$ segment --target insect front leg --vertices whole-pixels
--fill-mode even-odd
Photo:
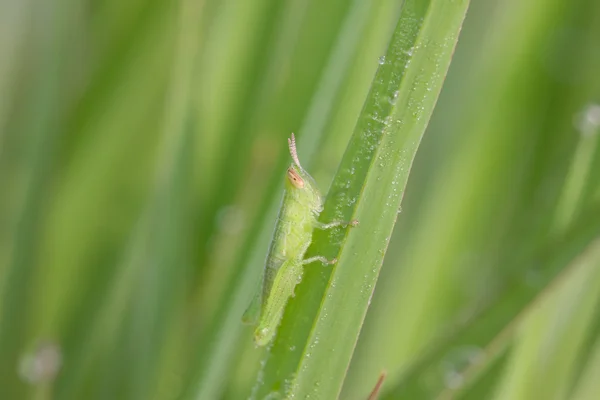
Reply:
[[[315,227],[322,230],[324,230],[329,229],[340,226],[345,227],[351,226],[349,227],[354,227],[358,225],[358,220],[354,220],[350,221],[333,221],[328,223],[324,223],[318,222],[317,223]]]
[[[314,262],[318,261],[320,262],[324,265],[331,265],[336,263],[337,259],[335,258],[331,260],[329,260],[323,256],[314,256],[307,259],[302,260],[302,264],[305,265]]]

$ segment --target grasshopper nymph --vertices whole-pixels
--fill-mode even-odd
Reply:
[[[304,259],[305,254],[312,240],[313,229],[328,229],[339,226],[356,226],[359,221],[343,222],[336,221],[325,224],[318,221],[318,217],[323,208],[323,200],[314,180],[302,167],[297,156],[294,134],[288,140],[289,149],[293,162],[287,170],[283,197],[273,236],[266,261],[262,283],[262,289],[258,290],[250,305],[244,314],[243,321],[247,323],[258,323],[254,336],[255,343],[260,346],[265,346],[273,339],[289,298],[294,295],[294,288],[302,279],[304,265],[317,261],[326,265],[335,263],[337,259],[329,260],[322,256],[316,256]]]

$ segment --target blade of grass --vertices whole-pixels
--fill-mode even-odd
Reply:
[[[96,272],[91,264],[86,272],[96,280],[82,283],[82,275],[76,275],[86,290],[65,295],[64,284],[73,276],[72,272],[56,279],[56,292],[66,297],[48,310],[55,320],[63,317],[70,329],[64,333],[64,340],[68,345],[67,363],[69,370],[62,377],[55,398],[115,398],[117,393],[127,398],[147,398],[161,382],[156,378],[162,365],[163,347],[168,337],[174,309],[179,309],[186,264],[183,259],[188,224],[182,214],[187,208],[191,132],[188,124],[191,83],[196,46],[197,17],[202,3],[179,3],[178,35],[174,40],[172,20],[174,8],[145,8],[145,20],[134,33],[129,45],[135,50],[131,56],[117,58],[119,66],[111,72],[108,66],[96,77],[114,89],[106,92],[95,86],[90,88],[84,110],[74,116],[84,120],[83,135],[96,146],[83,146],[84,155],[76,159],[78,168],[70,167],[74,174],[63,192],[64,208],[57,214],[65,221],[70,216],[72,220],[69,228],[78,231],[77,238],[85,237],[78,256],[88,260],[90,249],[96,249],[105,232],[96,232],[90,238],[87,229],[97,229],[96,224],[83,224],[71,215],[82,213],[88,222],[97,216],[88,214],[99,198],[104,206],[102,218],[112,214],[125,216],[126,221],[116,235],[125,244],[110,248],[113,259],[100,266]],[[112,194],[121,179],[142,184],[129,193]],[[159,131],[161,142],[155,174],[145,172],[151,169],[150,159]],[[167,73],[167,61],[175,56],[171,69],[167,101],[162,100]],[[93,177],[88,191],[81,183],[81,170]],[[124,210],[111,202],[120,196],[132,202]],[[110,115],[93,124],[85,120],[102,111]],[[71,304],[80,302],[86,306],[70,311]],[[119,169],[125,160],[130,165],[125,173]],[[100,275],[106,286],[96,287]],[[99,297],[104,298],[100,305],[93,301]],[[135,152],[135,163],[130,162]],[[119,89],[126,93],[120,97]]]
[[[34,314],[32,308],[32,296],[36,274],[41,264],[37,257],[40,231],[44,218],[44,203],[54,160],[56,145],[60,132],[58,128],[60,108],[56,99],[60,98],[60,91],[69,26],[72,21],[68,1],[52,1],[28,9],[32,33],[35,70],[24,125],[19,133],[24,139],[24,190],[16,224],[12,233],[7,269],[3,271],[0,306],[0,387],[4,396],[12,398],[25,398],[26,388],[23,381],[17,376],[18,359],[25,350],[30,339],[31,318]]]
[[[512,345],[496,357],[490,360],[485,367],[485,369],[478,374],[476,380],[465,393],[461,393],[460,398],[462,400],[480,400],[490,397],[490,395],[497,386],[506,367],[507,360],[511,354]],[[462,384],[462,376],[458,376],[458,384]]]
[[[201,14],[204,1],[185,0],[180,3],[178,13],[178,32],[175,44],[173,69],[171,73],[164,120],[162,151],[159,161],[154,190],[150,197],[146,216],[149,220],[149,230],[141,232],[145,255],[137,261],[142,262],[140,285],[135,291],[138,295],[134,299],[131,328],[127,333],[134,356],[131,373],[129,399],[149,399],[159,386],[157,380],[164,355],[162,350],[170,333],[168,321],[172,320],[174,312],[183,300],[181,288],[185,282],[186,270],[186,238],[190,227],[184,214],[189,207],[190,181],[189,171],[192,164],[192,131],[189,126],[196,56],[199,46],[198,20]]]
[[[568,388],[572,383],[574,367],[587,330],[590,326],[592,316],[600,298],[600,278],[598,265],[600,260],[600,240],[595,240],[566,272],[574,271],[557,287],[547,293],[551,295],[536,306],[527,308],[532,311],[515,338],[515,345],[498,388],[495,399],[516,400],[527,400],[533,398],[556,399],[568,398]]]
[[[329,192],[322,220],[359,218],[361,226],[349,233],[343,232],[329,235],[317,233],[310,253],[332,257],[339,253],[339,263],[335,268],[317,318],[312,320],[321,302],[321,292],[315,289],[323,286],[328,277],[308,271],[305,280],[287,309],[267,363],[267,370],[277,370],[279,364],[286,364],[285,372],[289,367],[288,357],[297,349],[302,349],[302,356],[294,369],[296,373],[288,395],[303,398],[308,395],[326,398],[335,398],[339,392],[366,310],[395,220],[411,164],[441,88],[467,7],[468,1],[452,3],[407,1],[404,5],[387,54],[383,57],[352,139]],[[271,382],[267,390],[279,391],[286,379],[293,379],[293,375]],[[341,243],[347,233],[347,241],[340,252]]]
[[[147,194],[152,174],[146,171],[151,168],[159,137],[158,99],[164,92],[167,73],[166,54],[171,52],[172,24],[165,21],[172,18],[172,10],[167,7],[154,10],[139,30],[133,33],[124,55],[118,53],[92,76],[88,86],[67,118],[64,129],[68,145],[61,148],[62,169],[57,179],[55,194],[49,202],[49,226],[45,232],[43,252],[46,256],[46,268],[41,272],[45,295],[41,303],[40,330],[51,331],[70,318],[90,318],[89,309],[81,310],[83,315],[75,315],[79,304],[92,304],[98,299],[87,297],[99,280],[106,282],[113,277],[114,264],[106,259],[99,260],[98,252],[109,257],[122,251]],[[81,274],[81,264],[86,266],[85,273]],[[106,214],[119,217],[107,220]],[[130,161],[135,156],[136,164]]]
[[[23,49],[24,35],[28,26],[26,19],[29,3],[25,2],[11,3],[3,1],[0,5],[0,25],[3,29],[2,38],[0,38],[0,74],[0,160],[3,156],[3,152],[4,142],[6,138],[6,131],[5,126],[9,116],[11,105],[13,99],[17,72]]]
[[[385,397],[392,399],[431,398],[445,387],[444,377],[440,375],[439,367],[456,349],[467,348],[484,348],[492,341],[496,334],[519,314],[525,305],[530,303],[540,292],[544,291],[587,246],[600,235],[600,210],[597,206],[581,216],[567,233],[555,242],[540,250],[528,263],[539,267],[538,284],[533,286],[521,280],[512,283],[477,315],[431,348],[425,354],[418,358],[404,374],[398,384]]]
[[[172,53],[173,29],[173,6],[155,6],[144,8],[144,22],[134,25],[127,40],[118,47],[125,47],[114,53],[95,70],[80,97],[66,119],[64,128],[66,137],[60,153],[62,168],[57,176],[54,196],[48,202],[48,223],[41,252],[45,255],[45,264],[39,275],[37,331],[43,336],[59,337],[63,345],[65,372],[59,375],[55,395],[56,399],[88,397],[80,392],[85,386],[93,392],[99,392],[95,371],[90,371],[87,366],[98,367],[97,359],[104,349],[95,347],[90,332],[96,325],[97,311],[105,305],[105,297],[112,297],[112,280],[120,277],[119,260],[127,244],[152,184],[152,168],[158,140],[169,57],[164,55]],[[104,329],[95,334],[112,338],[111,323],[99,325]],[[121,313],[114,313],[112,323],[121,324]]]
[[[558,231],[566,228],[571,221],[585,199],[583,195],[585,188],[589,181],[594,161],[596,158],[600,158],[600,154],[597,154],[598,145],[600,144],[600,121],[598,125],[584,128],[578,142],[573,162],[570,168],[566,183],[558,206],[555,224],[555,229]],[[584,113],[591,112],[588,108]],[[586,116],[581,116],[581,118],[586,118]],[[600,107],[598,112],[600,113]]]
[[[568,398],[574,398],[576,393],[585,380],[584,376],[587,374],[589,369],[593,369],[595,353],[594,354],[595,349],[598,344],[598,338],[600,338],[600,306],[597,306],[594,312],[595,314],[592,318],[593,323],[587,331],[586,333],[587,337],[579,350],[579,357],[572,373],[574,378],[571,385]]]
[[[600,381],[597,376],[600,376],[600,339],[598,339],[590,350],[590,359],[582,373],[576,386],[570,398],[574,400],[595,400],[600,390]]]

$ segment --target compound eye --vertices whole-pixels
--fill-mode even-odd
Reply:
[[[287,169],[287,176],[291,184],[295,187],[300,189],[304,188],[304,181],[296,171],[291,167]]]

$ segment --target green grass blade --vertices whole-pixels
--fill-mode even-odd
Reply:
[[[578,381],[570,398],[574,400],[594,400],[597,396],[600,389],[600,381],[598,377],[600,373],[600,339],[595,342],[593,347],[590,350],[590,356],[585,368],[582,372]],[[600,336],[596,336],[597,339]]]
[[[278,362],[287,363],[284,354],[303,349],[289,395],[301,398],[310,395],[325,398],[335,398],[339,392],[357,338],[396,217],[412,161],[442,85],[468,4],[464,1],[455,3],[407,1],[404,5],[387,53],[380,61],[380,66],[353,136],[329,193],[322,220],[358,218],[361,225],[349,233],[341,251],[341,244],[347,232],[329,235],[317,234],[310,254],[323,254],[329,257],[339,254],[339,263],[335,268],[316,322],[307,317],[315,313],[322,297],[311,299],[305,288],[323,287],[323,276],[309,271],[295,298],[287,309],[266,370],[276,370]],[[281,378],[266,389],[279,391],[285,382]],[[264,381],[272,381],[265,375]]]
[[[72,368],[58,377],[54,395],[57,399],[87,397],[87,389],[96,392],[103,383],[98,378],[99,358],[107,359],[117,332],[109,327],[122,325],[122,309],[127,308],[127,301],[119,302],[116,312],[107,312],[109,323],[97,314],[96,310],[113,302],[114,292],[121,291],[128,281],[113,285],[112,281],[130,273],[124,270],[129,261],[119,262],[130,245],[129,238],[143,205],[147,203],[160,127],[164,91],[173,40],[173,7],[163,4],[144,8],[143,22],[127,32],[127,40],[119,43],[120,51],[107,57],[91,74],[74,106],[65,118],[63,129],[67,137],[61,150],[61,168],[52,198],[48,199],[48,226],[44,233],[44,243],[41,251],[45,257],[44,267],[40,272],[40,294],[37,298],[39,313],[37,332],[42,337],[58,337],[64,346],[63,361]],[[133,297],[133,285],[122,299]]]
[[[26,7],[32,31],[31,49],[35,66],[27,100],[28,114],[16,132],[10,132],[14,137],[17,148],[11,151],[22,156],[22,167],[23,191],[20,195],[20,202],[16,212],[17,217],[11,232],[8,246],[4,249],[8,254],[6,268],[1,270],[0,291],[2,297],[0,301],[0,386],[3,397],[24,398],[27,388],[23,379],[17,375],[19,359],[31,344],[31,319],[35,315],[34,304],[36,278],[42,265],[38,253],[40,234],[45,221],[44,206],[54,165],[57,145],[61,132],[58,127],[61,108],[56,100],[59,96],[63,79],[68,28],[72,27],[73,15],[68,12],[70,5],[68,1],[51,1],[36,7]],[[0,181],[5,188],[11,186]],[[40,377],[29,377],[34,381]],[[10,182],[10,174],[5,178]]]
[[[186,214],[189,204],[191,189],[190,169],[192,157],[193,131],[190,127],[195,66],[199,44],[198,20],[202,12],[203,2],[184,0],[179,4],[178,17],[178,28],[174,52],[174,62],[172,67],[165,111],[161,151],[155,178],[154,190],[149,199],[148,214],[142,217],[148,219],[148,230],[141,232],[144,255],[138,260],[141,285],[133,290],[137,295],[133,300],[133,317],[127,340],[132,342],[133,358],[129,399],[149,399],[159,387],[157,383],[164,359],[163,349],[171,332],[170,325],[166,324],[181,306],[184,299],[182,289],[186,278],[188,234],[190,227]]]
[[[429,398],[438,393],[446,386],[445,378],[440,372],[439,367],[458,349],[480,349],[488,347],[500,331],[510,324],[526,306],[542,292],[549,292],[548,288],[575,258],[600,235],[600,210],[596,206],[580,217],[569,232],[552,244],[540,250],[536,256],[529,260],[529,264],[539,266],[538,284],[534,287],[524,282],[514,282],[476,317],[472,319],[416,361],[413,365],[402,377],[399,383],[390,390],[387,398],[396,399]]]
[[[598,304],[595,309],[595,314],[592,318],[592,323],[586,334],[587,336],[584,340],[584,342],[579,350],[578,359],[577,363],[575,364],[572,372],[573,380],[570,389],[570,396],[575,399],[576,393],[585,388],[586,382],[586,375],[595,369],[595,352],[598,346],[598,338],[600,338],[600,304]],[[594,267],[598,268],[599,263]]]
[[[600,143],[599,136],[598,127],[592,127],[590,132],[583,131],[578,142],[573,162],[570,168],[563,192],[558,205],[556,220],[555,224],[557,230],[565,229],[571,221],[585,199],[583,195],[586,184],[589,182],[593,164],[595,159],[600,157],[600,155],[596,155]]]
[[[594,313],[600,298],[600,240],[595,240],[583,254],[575,260],[567,272],[571,272],[566,280],[552,290],[552,295],[545,299],[541,303],[528,308],[533,311],[523,325],[515,338],[515,344],[500,385],[494,396],[495,400],[527,400],[533,398],[556,399],[571,398],[567,395],[574,376],[574,370],[586,333],[590,327]]]

